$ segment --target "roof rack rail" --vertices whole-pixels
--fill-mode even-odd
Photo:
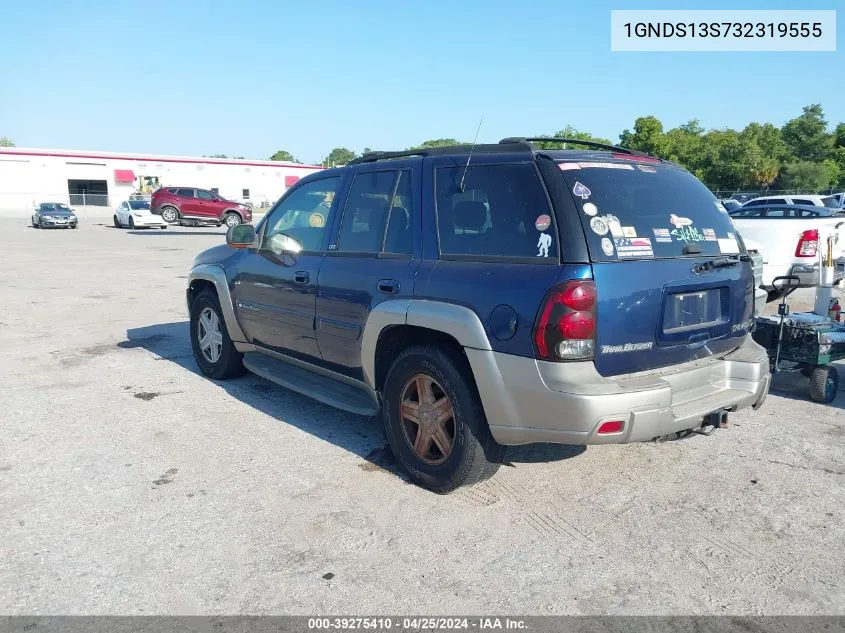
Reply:
[[[472,145],[468,143],[449,146],[415,149],[399,151],[372,151],[350,161],[346,165],[352,165],[376,162],[382,160],[420,156],[449,155],[464,152],[469,152],[472,146],[474,154],[483,153],[529,152],[535,151],[533,147],[523,139],[512,143],[484,144]]]
[[[557,137],[508,137],[499,142],[503,144],[522,143],[545,142],[568,143],[623,153],[631,155],[644,156],[649,156],[647,153],[623,147],[586,140]]]
[[[418,150],[394,151],[373,151],[364,153],[363,155],[346,163],[347,165],[351,165],[374,162],[381,160],[406,157],[421,156],[427,156],[429,152],[423,148]]]

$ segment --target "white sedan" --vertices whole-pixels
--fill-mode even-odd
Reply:
[[[131,229],[140,228],[157,228],[166,229],[168,225],[161,216],[152,214],[150,208],[150,202],[143,200],[127,200],[120,203],[115,209],[113,221],[116,228],[120,228],[127,227]]]

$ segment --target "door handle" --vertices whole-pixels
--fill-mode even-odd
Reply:
[[[306,284],[310,283],[310,273],[306,271],[298,271],[294,273],[294,282],[301,284]]]
[[[382,279],[378,281],[378,289],[380,293],[387,294],[398,294],[400,290],[400,285],[399,281],[392,279]]]

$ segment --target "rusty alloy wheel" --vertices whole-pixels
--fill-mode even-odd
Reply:
[[[425,374],[417,374],[406,383],[402,391],[401,400],[401,417],[403,433],[406,441],[417,457],[427,464],[438,465],[446,461],[452,453],[455,436],[455,415],[451,401],[437,381]]]

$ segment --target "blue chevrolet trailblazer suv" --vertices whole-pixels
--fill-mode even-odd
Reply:
[[[728,412],[762,405],[770,384],[768,356],[749,336],[754,324],[754,284],[748,255],[726,211],[702,183],[678,165],[623,148],[575,140],[517,138],[494,144],[366,154],[345,166],[311,174],[290,189],[255,227],[246,224],[229,229],[226,243],[199,254],[190,272],[187,297],[193,353],[204,375],[220,380],[251,372],[350,413],[381,416],[392,453],[418,483],[443,493],[490,477],[501,463],[505,446],[539,442],[590,444],[635,442],[723,426]],[[536,142],[582,148],[541,151]]]

